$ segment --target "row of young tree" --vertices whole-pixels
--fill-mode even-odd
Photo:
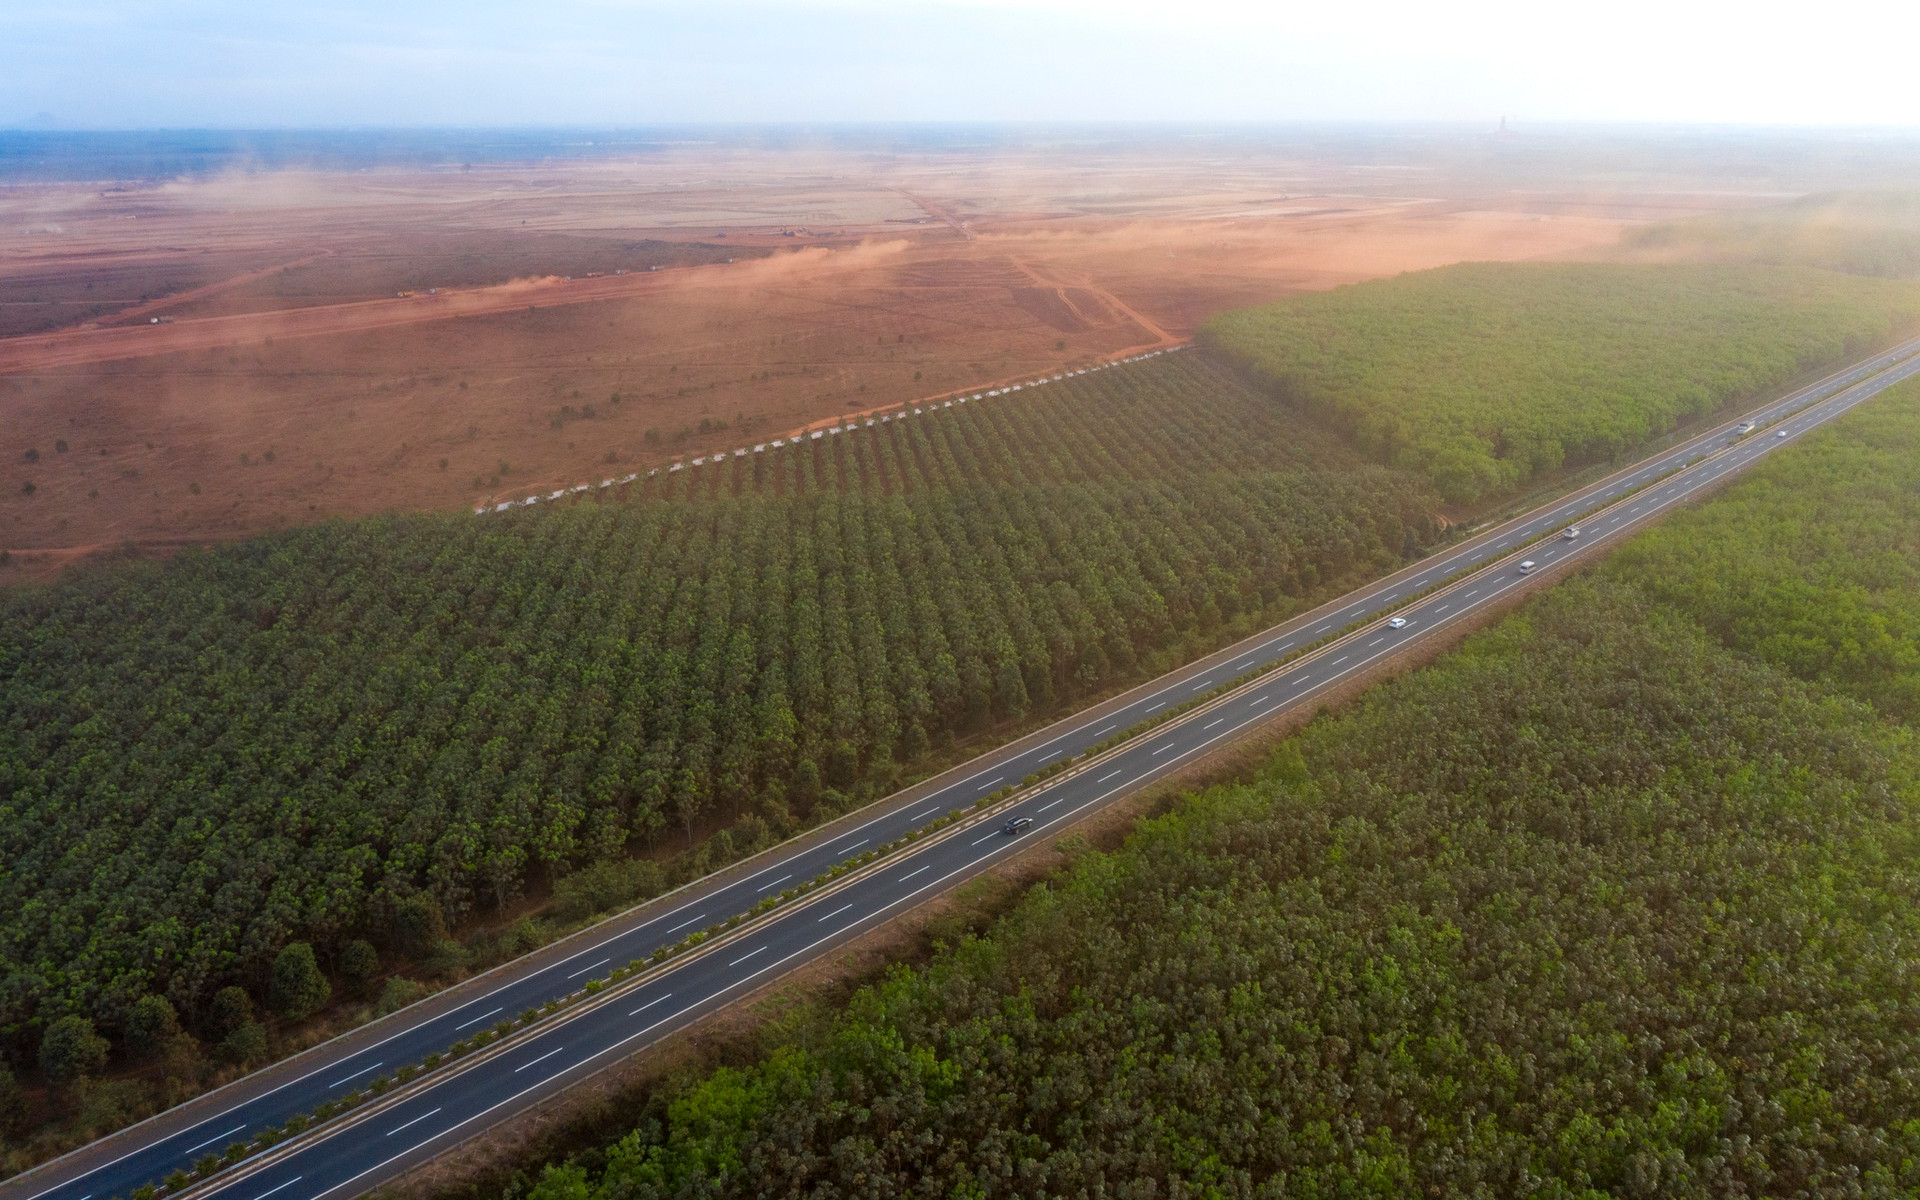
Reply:
[[[1800,518],[1773,504],[1789,481],[1817,481],[1837,494],[1909,493],[1920,392],[1896,415],[1907,456],[1884,476],[1862,475],[1886,429],[1868,419],[1847,431],[1862,457],[1813,450],[1625,554],[1621,564],[1566,584],[1452,655],[1296,735],[1249,781],[1190,796],[1112,855],[1086,855],[1065,878],[1034,890],[994,929],[856,996],[849,1008],[744,1069],[725,1069],[649,1099],[627,1138],[544,1170],[527,1200],[608,1200],[765,1195],[1021,1196],[1552,1196],[1912,1195],[1920,1191],[1920,873],[1914,732],[1825,685],[1855,686],[1818,668],[1803,683],[1766,660],[1819,604],[1789,571],[1776,609],[1751,604],[1716,637],[1714,576],[1746,581],[1718,540],[1733,534],[1804,567],[1825,552],[1849,558],[1834,576],[1872,575],[1889,534],[1910,551],[1920,534],[1907,494],[1898,521],[1826,504]],[[1647,566],[1699,577],[1652,591],[1634,585]],[[1913,604],[1914,580],[1904,571],[1880,582]]]
[[[1913,281],[1870,278],[1803,267],[1720,264],[1467,264],[1362,284],[1218,317],[1200,335],[1292,402],[1335,423],[1376,459],[1422,474],[1451,502],[1469,504],[1506,494],[1542,471],[1604,460],[1731,401],[1776,388],[1814,368],[1837,363],[1920,323],[1920,288]]]
[[[667,839],[687,839],[745,810],[782,825],[843,807],[884,787],[934,747],[1099,690],[1283,613],[1319,587],[1390,565],[1429,536],[1430,497],[1409,478],[1359,463],[1215,366],[1184,355],[677,473],[649,494],[485,517],[421,515],[332,523],[154,563],[124,565],[8,598],[0,615],[0,1028],[12,1063],[27,1069],[50,1028],[72,1015],[123,1041],[146,997],[162,997],[203,1038],[231,1037],[212,1000],[233,985],[265,998],[275,957],[298,941],[333,975],[359,938],[408,954],[430,950],[449,922],[511,902],[527,884]]]

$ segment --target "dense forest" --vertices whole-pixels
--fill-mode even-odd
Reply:
[[[1920,749],[1908,697],[1891,682],[1913,624],[1895,632],[1891,669],[1854,670],[1890,644],[1861,642],[1859,631],[1916,603],[1910,559],[1920,542],[1920,386],[1910,384],[1772,461],[1721,498],[1649,535],[1450,654],[1294,736],[1248,781],[1189,796],[1111,855],[1086,855],[1057,883],[1036,889],[994,929],[858,995],[825,1040],[817,1036],[655,1097],[624,1141],[545,1171],[531,1200],[629,1200],[675,1196],[1909,1196],[1920,1192]],[[1831,630],[1817,622],[1834,598],[1844,602]]]
[[[204,1038],[228,1034],[215,997],[237,982],[262,1002],[283,946],[310,943],[327,973],[365,974],[367,953],[430,954],[449,922],[511,902],[530,881],[718,827],[736,853],[865,798],[953,739],[1059,706],[1291,612],[1304,595],[1393,566],[1430,538],[1433,497],[1412,479],[1366,464],[1197,355],[1180,355],[667,474],[640,496],[483,515],[420,514],[304,528],[157,563],[123,564],[0,601],[0,1030],[15,1068],[29,1067],[53,1022],[78,1013],[119,1042],[133,1038],[144,997],[160,995]]]
[[[1755,395],[1911,328],[1920,317],[1920,289],[1913,284],[1802,268],[1733,265],[1469,264],[1361,284],[1220,316],[1201,335],[1290,402],[1337,423],[1376,459],[1425,475],[1450,502],[1467,504],[1509,492],[1543,470],[1603,460],[1737,398]]]

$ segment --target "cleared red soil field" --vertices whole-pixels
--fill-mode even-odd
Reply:
[[[1184,338],[1212,312],[1302,291],[1466,259],[1574,258],[1610,251],[1624,225],[1724,205],[1727,198],[1429,195],[1371,191],[1258,162],[1225,171],[1182,163],[928,161],[880,164],[812,155],[688,155],[651,163],[501,168],[468,174],[267,175],[127,188],[14,188],[0,194],[0,313],[16,336],[0,338],[0,540],[13,557],[0,582],[40,574],[98,546],[198,542],[332,516],[412,508],[462,508],[764,438],[846,412],[982,386]]]

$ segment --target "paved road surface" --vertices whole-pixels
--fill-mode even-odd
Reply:
[[[523,1041],[344,1129],[282,1148],[266,1164],[212,1192],[226,1200],[341,1200],[378,1184],[697,1020],[739,996],[989,868],[1033,839],[1051,835],[1278,713],[1309,702],[1358,671],[1504,597],[1524,581],[1516,566],[1523,557],[1546,569],[1592,554],[1762,456],[1920,369],[1920,338],[1749,414],[1761,427],[1743,438],[1729,423],[1315,610],[883,802],[735,871],[643,908],[313,1052],[0,1186],[0,1200],[107,1200],[337,1096],[500,1020],[542,1003],[828,869],[1156,714],[1390,609],[1407,624],[1398,630],[1378,621],[1132,742],[970,828],[914,845],[876,871],[778,914],[745,936],[658,974],[657,978]],[[1516,548],[1582,514],[1580,535]],[[1000,832],[1008,815],[1034,819],[1022,836]],[[1593,510],[1651,482],[1647,489],[1602,511]]]

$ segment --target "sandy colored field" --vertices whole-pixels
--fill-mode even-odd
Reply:
[[[1607,252],[1624,225],[1727,205],[1728,196],[1496,193],[1422,176],[1417,184],[1258,158],[1225,162],[1132,155],[870,157],[691,151],[644,161],[425,173],[274,174],[153,185],[17,187],[0,192],[0,317],[16,335],[0,339],[0,545],[14,551],[8,579],[38,573],[95,547],[204,541],[292,523],[399,508],[464,508],[761,439],[846,412],[982,386],[1184,338],[1212,312],[1302,291],[1465,259],[1575,257]]]

